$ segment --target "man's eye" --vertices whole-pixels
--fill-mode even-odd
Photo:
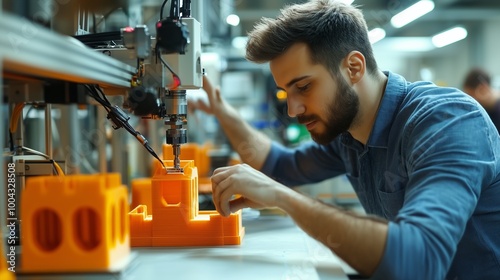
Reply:
[[[309,87],[310,84],[307,84],[303,86],[298,86],[297,84],[297,89],[302,92],[302,91],[306,91]]]

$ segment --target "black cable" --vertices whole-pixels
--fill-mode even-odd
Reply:
[[[28,110],[27,110],[25,115],[27,119],[29,117],[30,113],[35,107],[34,105],[31,105],[29,109],[28,107]]]
[[[128,132],[134,136],[146,149],[153,157],[160,161],[163,167],[166,168],[163,162],[149,144],[147,139],[138,131],[133,128],[128,122],[130,118],[123,110],[116,105],[112,105],[107,98],[101,88],[97,85],[85,85],[88,91],[88,95],[95,99],[98,103],[102,105],[106,110],[108,112],[107,117],[113,124],[113,128],[116,130],[122,127]]]
[[[96,89],[94,84],[92,87],[89,85],[85,85],[88,91],[88,95],[90,96],[105,108],[108,113],[112,110],[112,106],[106,97],[106,99],[103,99],[100,95],[99,97],[99,93]]]
[[[183,0],[182,15],[183,18],[187,18],[191,17],[191,0]]]
[[[9,130],[10,149],[10,151],[13,152],[15,151],[15,147],[14,142],[13,135]]]
[[[96,34],[97,32],[97,27],[96,20],[97,22],[96,15],[95,13],[94,13],[92,13],[93,21],[93,33]]]
[[[157,56],[160,60],[163,65],[167,68],[172,75],[174,80],[174,87],[181,85],[181,80],[180,78],[168,64],[163,58],[161,55],[161,53],[158,47],[156,47]]]
[[[94,85],[94,89],[101,94],[102,98],[107,102],[107,104],[111,105],[111,104],[102,90],[99,86],[100,85]]]
[[[160,13],[160,22],[163,18],[163,11],[165,6],[168,1],[169,0],[164,0],[164,1],[161,6]]]
[[[178,0],[173,0],[171,1],[170,16],[171,18],[176,20],[180,18],[180,9],[179,5]]]

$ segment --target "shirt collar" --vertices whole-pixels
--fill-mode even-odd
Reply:
[[[401,103],[407,92],[407,82],[402,76],[385,70],[384,73],[388,78],[387,84],[380,105],[374,125],[367,143],[367,146],[374,147],[378,147],[382,148],[387,147],[388,139],[394,118],[397,113]]]

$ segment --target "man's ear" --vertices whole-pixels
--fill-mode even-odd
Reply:
[[[349,79],[353,85],[360,81],[363,76],[364,76],[366,68],[366,64],[364,55],[358,51],[352,51],[345,57],[343,65],[346,68],[347,72],[347,79]]]

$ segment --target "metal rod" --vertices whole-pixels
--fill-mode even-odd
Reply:
[[[51,104],[46,104],[45,111],[45,149],[46,153],[51,159],[53,158],[52,139],[52,119],[51,108],[52,108]]]
[[[101,134],[98,138],[99,140],[97,144],[98,146],[98,150],[99,172],[101,173],[107,173],[107,168],[106,145],[106,133],[105,135],[106,129],[105,123],[106,121],[106,113],[105,109],[100,106],[97,106],[97,129],[100,134],[101,132]]]

